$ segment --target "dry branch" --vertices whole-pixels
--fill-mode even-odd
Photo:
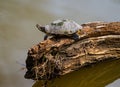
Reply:
[[[93,63],[95,63],[102,60],[114,58],[115,59],[119,59],[120,57],[120,22],[113,22],[109,23],[103,22],[95,22],[91,23],[83,24],[82,23],[83,29],[77,33],[81,36],[80,40],[76,41],[67,37],[56,38],[54,37],[41,42],[38,44],[29,49],[28,54],[28,56],[26,60],[26,65],[27,71],[24,78],[37,80],[40,79],[50,79],[60,75],[63,75],[79,69],[80,67]]]

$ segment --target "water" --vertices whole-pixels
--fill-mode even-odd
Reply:
[[[119,12],[120,6],[120,1],[118,0],[0,0],[0,60],[1,58],[0,65],[0,87],[31,87],[34,83],[34,81],[24,79],[23,75],[24,77],[25,70],[21,70],[21,68],[24,68],[25,61],[27,54],[28,49],[32,46],[38,43],[43,40],[43,38],[44,34],[38,31],[35,27],[36,24],[39,23],[43,25],[60,18],[65,18],[74,20],[79,23],[83,23],[91,21],[99,21],[97,20],[104,21],[120,21],[120,10]],[[115,74],[114,76],[118,78],[115,79],[108,84],[107,85],[106,83],[107,87],[113,85],[117,87],[116,84],[119,83],[119,78],[120,77]],[[77,74],[73,74],[66,76],[72,79],[70,80],[72,81],[76,79],[71,77]],[[82,79],[85,83],[86,79]],[[21,63],[22,64],[17,63],[17,61]],[[63,82],[61,81],[61,84],[65,83]],[[66,78],[67,77],[62,77],[62,78]],[[118,72],[117,70],[114,72]],[[56,83],[53,84],[57,84],[57,81]],[[70,81],[67,82],[70,83]],[[93,70],[92,68],[91,71]]]

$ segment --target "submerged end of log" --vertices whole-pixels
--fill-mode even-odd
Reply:
[[[57,38],[53,37],[44,41],[43,41],[38,44],[34,46],[29,49],[28,54],[26,61],[26,65],[27,71],[25,75],[25,78],[29,79],[38,80],[51,79],[56,77],[57,76],[63,75],[79,69],[80,68],[89,64],[95,63],[100,61],[103,60],[114,58],[115,59],[119,59],[120,57],[120,22],[112,22],[108,23],[102,22],[95,22],[91,23],[83,24],[83,29],[79,32],[77,33],[79,34],[81,38],[77,41],[74,40],[70,38],[66,37]]]

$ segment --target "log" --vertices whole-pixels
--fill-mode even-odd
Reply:
[[[27,71],[25,75],[26,80],[27,79],[40,80],[46,80],[54,78],[58,76],[64,75],[68,73],[72,72],[81,68],[82,67],[95,63],[108,59],[119,59],[120,57],[120,22],[92,22],[90,23],[82,24],[83,29],[77,32],[77,33],[80,37],[79,41],[78,39],[77,41],[68,37],[62,37],[56,38],[58,37],[53,37],[43,41],[36,45],[32,47],[28,50],[28,55],[26,61],[26,65]]]

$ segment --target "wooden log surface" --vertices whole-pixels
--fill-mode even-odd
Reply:
[[[57,76],[63,75],[79,69],[81,67],[85,66],[89,64],[96,63],[102,60],[111,59],[111,58],[118,59],[120,58],[120,22],[108,22],[110,23],[104,22],[93,22],[89,23],[83,24],[82,23],[83,29],[76,33],[80,36],[80,39],[77,41],[68,37],[58,37],[60,38],[53,37],[49,39],[43,41],[36,45],[32,47],[28,50],[28,55],[26,61],[26,65],[27,71],[24,78],[37,80],[42,79],[51,79],[56,77]]]

